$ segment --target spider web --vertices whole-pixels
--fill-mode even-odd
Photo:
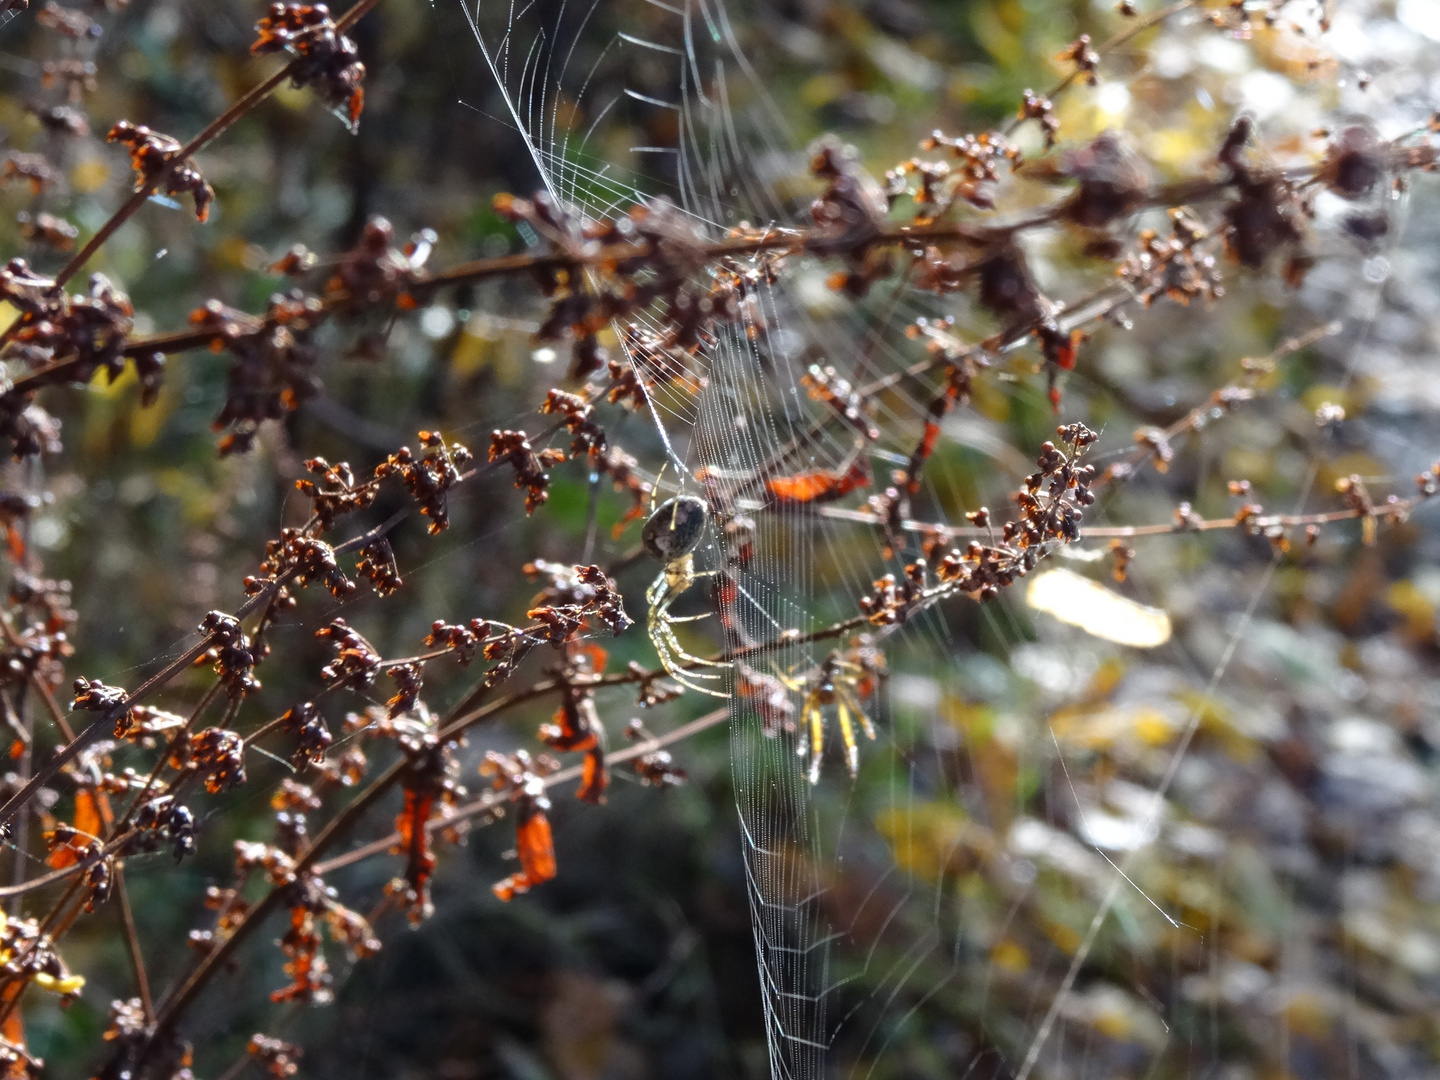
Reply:
[[[1222,983],[1236,967],[1215,945],[1219,919],[1202,928],[1185,921],[1195,906],[1156,886],[1155,844],[1180,845],[1166,821],[1196,740],[1223,699],[1243,709],[1247,689],[1226,690],[1234,663],[1267,609],[1280,560],[1250,554],[1248,570],[1226,568],[1208,581],[1237,595],[1207,615],[1214,632],[1171,644],[1143,672],[1159,680],[1169,737],[1139,770],[1149,784],[1104,782],[1083,774],[1086,748],[1037,717],[1027,734],[999,730],[1024,719],[984,709],[986,683],[1026,681],[1039,688],[1030,704],[1058,715],[1114,657],[1092,641],[1002,606],[985,608],[979,618],[934,610],[883,642],[897,676],[877,746],[862,746],[862,783],[850,785],[831,730],[822,784],[808,784],[794,731],[769,731],[730,676],[732,762],[772,1077],[799,1080],[831,1075],[1209,1075],[1229,1059],[1218,1033]],[[667,197],[713,240],[741,221],[780,228],[800,222],[800,201],[776,193],[794,178],[797,147],[740,41],[741,9],[713,0],[474,6],[466,13],[509,116],[553,197],[600,220],[638,200]],[[813,677],[827,647],[806,639],[848,614],[883,570],[897,571],[915,550],[886,553],[844,510],[779,505],[757,498],[756,478],[780,454],[794,468],[841,470],[854,459],[855,443],[807,394],[799,378],[811,362],[832,363],[857,386],[883,378],[915,360],[897,329],[934,310],[903,287],[816,319],[799,294],[816,273],[802,265],[759,292],[748,315],[701,352],[703,391],[657,393],[651,407],[669,466],[685,491],[710,485],[722,504],[754,520],[754,558],[738,566],[721,531],[702,553],[701,570],[729,569],[738,590],[721,605],[730,643],[778,642],[750,665],[761,676]],[[947,446],[927,473],[924,503],[956,522],[980,487],[965,473],[986,458],[1013,485],[1031,465],[1009,459],[993,424],[972,411],[946,424]],[[1189,987],[1210,1009],[1211,1031],[1184,1028],[1186,1002],[1157,1001],[1141,979],[1120,975],[1123,960],[1170,934],[1189,937],[1205,957]],[[880,401],[881,442],[865,449],[878,474],[912,450],[926,409],[925,388],[902,383]],[[1388,272],[1372,259],[1343,309],[1349,327],[1330,354],[1339,392],[1349,387]],[[1174,503],[1162,485],[1143,486],[1107,511],[1127,520],[1164,520]],[[1142,598],[1174,608],[1173,560],[1162,557],[1129,582]],[[1322,463],[1303,458],[1285,498],[1304,509]],[[961,647],[965,634],[989,639],[1012,656],[1008,671]],[[1013,409],[1035,408],[1035,388],[1022,379],[1000,384]],[[940,733],[975,742],[958,776]],[[1081,405],[1105,391],[1077,373],[1066,390]],[[1040,877],[1062,877],[1072,887],[1058,902],[1032,888]],[[1051,820],[1023,808],[1027,783],[1042,787]],[[891,1047],[912,1046],[931,1045],[931,1060],[891,1062]],[[972,887],[980,865],[1005,885],[982,897]],[[1128,92],[1154,73],[1143,61],[1117,86]],[[1197,487],[1226,467],[1201,455]],[[1050,939],[1011,931],[1022,920],[1050,928]],[[1176,319],[1194,334],[1202,318],[1185,312]],[[1130,1039],[1114,1034],[1117,1013],[1130,1024]],[[790,689],[789,707],[798,717],[804,692]],[[1349,1032],[1350,1059],[1359,1062],[1360,1035]]]

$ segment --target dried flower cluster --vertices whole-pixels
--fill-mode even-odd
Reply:
[[[0,1071],[40,1076],[19,1019],[29,986],[70,1000],[87,986],[62,960],[61,940],[83,916],[118,908],[137,990],[111,1002],[102,1077],[189,1077],[188,1010],[277,916],[283,973],[270,1001],[322,1006],[335,998],[334,958],[374,955],[392,925],[430,919],[447,853],[480,825],[510,819],[515,867],[491,886],[507,902],[562,875],[551,790],[572,781],[579,803],[615,802],[615,778],[667,790],[688,779],[676,741],[729,719],[729,708],[658,735],[636,718],[616,727],[614,687],[654,714],[694,690],[732,698],[740,720],[794,751],[803,777],[819,785],[828,740],[860,783],[865,743],[885,731],[886,641],[904,625],[1002,597],[1057,550],[1093,538],[1117,587],[1143,571],[1140,535],[1219,532],[1293,566],[1316,556],[1322,526],[1349,523],[1365,548],[1402,533],[1414,509],[1440,492],[1440,464],[1417,477],[1413,495],[1387,494],[1368,466],[1347,459],[1324,477],[1325,510],[1281,515],[1267,509],[1260,482],[1229,480],[1223,514],[1200,486],[1158,525],[1094,525],[1096,498],[1149,469],[1177,487],[1192,480],[1183,442],[1275,392],[1278,362],[1324,336],[1288,342],[1191,406],[1156,406],[1130,385],[1113,396],[1145,419],[1130,443],[1094,463],[1100,435],[1080,421],[1060,424],[1012,495],[1013,512],[957,511],[950,435],[965,419],[1001,425],[1000,391],[1066,408],[1065,379],[1096,374],[1090,337],[1153,310],[1203,309],[1236,289],[1235,266],[1298,287],[1321,257],[1322,192],[1354,207],[1343,229],[1366,244],[1388,235],[1388,197],[1438,163],[1433,129],[1386,140],[1362,123],[1321,134],[1307,164],[1283,166],[1245,115],[1209,141],[1205,169],[1170,181],[1122,131],[1072,130],[1064,94],[1097,85],[1131,29],[1107,44],[1082,33],[1058,55],[1062,81],[1044,94],[1028,88],[1006,129],[931,135],[877,181],[852,147],[829,135],[809,147],[805,225],[713,228],[661,196],[594,211],[550,192],[494,198],[493,211],[527,240],[527,250],[434,270],[430,257],[452,239],[356,211],[348,250],[319,255],[298,242],[273,264],[235,237],[239,262],[286,279],[259,311],[205,298],[178,329],[156,335],[117,282],[99,273],[70,284],[152,195],[185,197],[214,230],[233,206],[227,163],[206,149],[283,81],[309,88],[354,131],[365,104],[366,69],[350,30],[374,0],[335,20],[324,4],[274,3],[258,22],[252,52],[286,65],[187,142],[125,119],[104,135],[129,155],[133,197],[98,227],[68,199],[82,139],[99,148],[85,105],[106,79],[95,44],[120,2],[71,8],[52,1],[33,16],[62,52],[35,65],[38,95],[26,104],[39,150],[9,149],[0,180],[30,200],[16,222],[23,249],[0,269],[0,298],[13,314],[0,333],[0,439],[15,460],[0,498],[11,575],[0,615],[0,716],[12,733],[1,817],[21,861],[10,897],[57,886],[44,916],[0,915]],[[56,699],[76,654],[78,613],[100,602],[43,575],[41,560],[65,535],[42,479],[105,446],[73,399],[104,391],[126,411],[126,379],[164,424],[168,356],[224,356],[223,401],[211,424],[230,467],[275,470],[290,501],[268,528],[258,571],[229,586],[238,606],[204,613],[193,636],[152,674],[118,687],[101,657],[73,680],[72,717]],[[311,413],[346,435],[328,390],[389,372],[395,326],[434,304],[424,337],[471,336],[465,320],[480,284],[502,279],[537,289],[533,344],[563,347],[569,368],[561,385],[525,386],[528,431],[509,409],[503,365],[484,359],[486,391],[420,432],[416,449],[381,440],[368,468],[313,453]],[[747,583],[818,520],[871,529],[885,567],[862,597],[825,597],[828,625],[758,630],[737,616]],[[125,876],[189,859],[219,832],[210,822],[260,791],[260,832],[235,839],[227,880],[211,885],[179,980],[153,997]],[[476,529],[464,557],[522,584],[471,610],[395,620],[423,651],[395,656],[391,628],[371,613],[463,594],[428,588],[414,517],[430,537]],[[846,311],[884,310],[856,351],[789,342],[782,288],[811,270]],[[976,814],[946,834],[945,874],[964,871],[977,896],[1009,855]],[[1347,384],[1309,401],[1287,438],[1343,443],[1362,404]],[[799,361],[783,401],[750,401],[712,361],[725,348],[766,373]],[[997,821],[1014,793],[988,790],[989,777],[1021,772],[998,739],[968,731],[966,753]],[[636,420],[702,414],[718,396],[724,424],[660,455]],[[298,1076],[302,1048],[261,1031],[229,1071]],[[544,547],[504,565],[482,547],[521,501]],[[626,583],[637,535],[671,542],[642,616]],[[709,464],[667,483],[661,462],[748,438],[746,471]],[[1013,919],[1074,953],[1071,930],[1014,886],[1004,895]],[[529,718],[535,744],[502,752],[466,743],[474,728],[509,714]],[[1054,240],[1101,284],[1070,300],[1031,239]],[[1415,640],[1433,647],[1433,610],[1421,590],[1386,594]],[[887,354],[876,343],[903,295],[932,304]],[[356,900],[339,870],[365,858],[388,859],[385,884]],[[1212,33],[1252,37],[1253,4],[1211,10]],[[652,648],[662,662],[611,664],[600,637]],[[1288,777],[1321,768],[1279,742],[1268,749]],[[793,646],[825,643],[805,671],[775,664]],[[437,430],[491,433],[485,457]],[[688,653],[673,626],[691,621],[712,644]],[[380,839],[343,851],[361,821],[383,821]],[[566,524],[580,490],[588,492],[583,543]],[[920,875],[925,840],[893,842]],[[662,488],[697,483],[663,517]],[[168,476],[189,468],[167,447],[154,451]],[[677,541],[679,505],[692,507],[694,535]],[[83,418],[67,450],[58,416]],[[120,478],[118,503],[150,497]],[[217,513],[213,532],[228,539],[242,530]],[[669,615],[682,592],[704,612]],[[1146,768],[1117,754],[1100,772]],[[1069,785],[1077,804],[1106,778]],[[751,436],[759,416],[787,432]]]

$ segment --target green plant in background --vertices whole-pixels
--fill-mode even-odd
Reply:
[[[1183,1],[1151,11],[1015,4],[625,5],[512,9],[102,2],[32,9],[7,4],[11,86],[0,97],[7,207],[0,432],[12,454],[0,491],[9,562],[0,700],[11,737],[0,959],[0,1059],[10,1074],[590,1076],[1418,1076],[1434,1069],[1437,945],[1433,533],[1423,506],[1440,484],[1428,374],[1432,121],[1415,93],[1434,70],[1424,11]]]

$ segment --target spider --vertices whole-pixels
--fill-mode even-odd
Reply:
[[[673,628],[675,624],[707,618],[708,614],[673,618],[669,613],[671,604],[700,579],[714,575],[714,571],[696,572],[694,564],[694,551],[703,538],[710,516],[704,500],[684,494],[669,499],[657,508],[653,506],[641,534],[642,547],[654,558],[663,564],[663,570],[647,591],[647,631],[663,668],[675,681],[692,690],[715,697],[728,698],[728,694],[704,683],[721,680],[721,673],[689,671],[688,667],[727,668],[728,664],[707,660],[688,653],[678,641]]]
[[[807,778],[812,785],[818,784],[823,755],[825,727],[824,708],[833,704],[844,747],[848,771],[853,780],[858,775],[859,753],[854,727],[855,719],[868,739],[875,740],[876,732],[861,703],[862,687],[873,687],[873,676],[879,672],[872,659],[868,664],[865,650],[858,653],[859,661],[848,659],[837,650],[830,653],[821,666],[813,687],[806,693],[801,710],[800,735],[796,750],[798,756],[808,760]],[[791,688],[798,690],[804,683],[781,677]]]

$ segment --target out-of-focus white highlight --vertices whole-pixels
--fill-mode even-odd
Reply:
[[[1103,84],[1096,94],[1096,103],[1100,111],[1110,118],[1116,118],[1123,117],[1130,107],[1131,101],[1131,94],[1127,86],[1121,82],[1116,81]]]
[[[1171,637],[1171,620],[1165,611],[1140,604],[1122,596],[1089,579],[1066,569],[1051,569],[1032,578],[1026,592],[1026,599],[1031,607],[1104,640],[1139,648],[1153,648],[1166,642]]]

